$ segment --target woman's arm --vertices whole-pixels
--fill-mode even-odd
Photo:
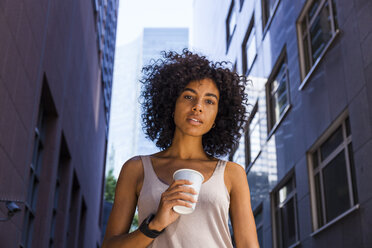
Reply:
[[[251,207],[250,197],[250,193],[246,175],[244,170],[241,166],[237,164],[232,162],[228,162],[226,169],[227,170],[228,182],[231,188],[230,193],[230,212],[231,220],[233,228],[235,241],[237,248],[251,248],[255,248],[259,247],[255,223],[253,213]]]
[[[138,248],[147,247],[154,239],[148,237],[138,230],[128,234],[131,225],[137,203],[137,194],[140,190],[139,182],[143,181],[143,168],[141,160],[132,159],[125,163],[121,171],[116,188],[114,204],[108,221],[105,236],[103,241],[102,248],[117,248],[134,247]],[[152,221],[148,225],[149,229],[159,231],[165,228],[180,216],[171,209],[176,205],[191,207],[192,205],[186,201],[195,202],[194,198],[186,193],[196,194],[196,191],[192,188],[183,185],[192,183],[185,180],[177,180],[172,183],[166,191],[162,194],[156,215]]]
[[[142,175],[143,178],[143,170],[140,159],[133,159],[126,162],[123,166],[118,179],[115,194],[115,198],[113,206],[107,225],[105,236],[103,241],[102,248],[115,247],[146,247],[154,240],[142,234],[139,230],[137,230],[129,234],[129,231],[137,204],[136,187]]]

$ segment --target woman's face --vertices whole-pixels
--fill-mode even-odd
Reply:
[[[201,136],[208,132],[212,127],[218,112],[219,92],[214,82],[211,79],[208,78],[197,81],[191,81],[182,91],[176,102],[174,116],[174,120],[176,127],[176,132],[180,131],[184,134],[192,136]]]

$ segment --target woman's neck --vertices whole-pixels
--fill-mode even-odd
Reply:
[[[159,156],[176,158],[186,160],[209,160],[210,158],[205,152],[202,145],[202,137],[184,136],[175,135],[175,136],[170,147],[164,151],[158,154]]]

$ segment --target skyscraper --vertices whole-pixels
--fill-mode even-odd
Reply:
[[[109,106],[110,106],[111,79],[118,1],[114,0],[96,1],[1,1],[0,6],[0,190],[0,247],[100,247],[100,241],[102,204]]]
[[[372,1],[313,0],[301,1],[279,0],[227,1],[199,0],[194,2],[194,14],[192,47],[214,59],[230,61],[237,72],[248,76],[252,80],[247,89],[250,113],[240,145],[230,157],[245,166],[251,193],[251,201],[256,223],[260,247],[372,247],[372,197],[371,187],[372,113],[372,55],[371,41]]]
[[[125,161],[136,155],[136,147],[135,142],[139,111],[138,92],[139,77],[142,63],[141,59],[142,49],[142,35],[133,41],[127,44],[119,46],[117,48],[115,59],[114,80],[111,112],[110,117],[110,124],[108,144],[108,153],[106,165],[107,166],[106,171],[113,170],[115,177],[119,175],[121,168]]]

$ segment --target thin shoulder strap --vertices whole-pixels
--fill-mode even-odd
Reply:
[[[218,170],[224,171],[225,167],[226,167],[227,161],[219,159],[221,160],[218,161],[218,165],[216,166],[218,166]]]
[[[226,163],[226,161],[222,160],[218,160],[214,174],[217,175],[221,175],[221,174],[223,175],[224,174],[224,170]]]
[[[151,167],[151,164],[150,157],[148,156],[140,156],[142,161],[144,172],[144,176],[149,175],[150,173],[149,169],[151,169],[150,165]]]

